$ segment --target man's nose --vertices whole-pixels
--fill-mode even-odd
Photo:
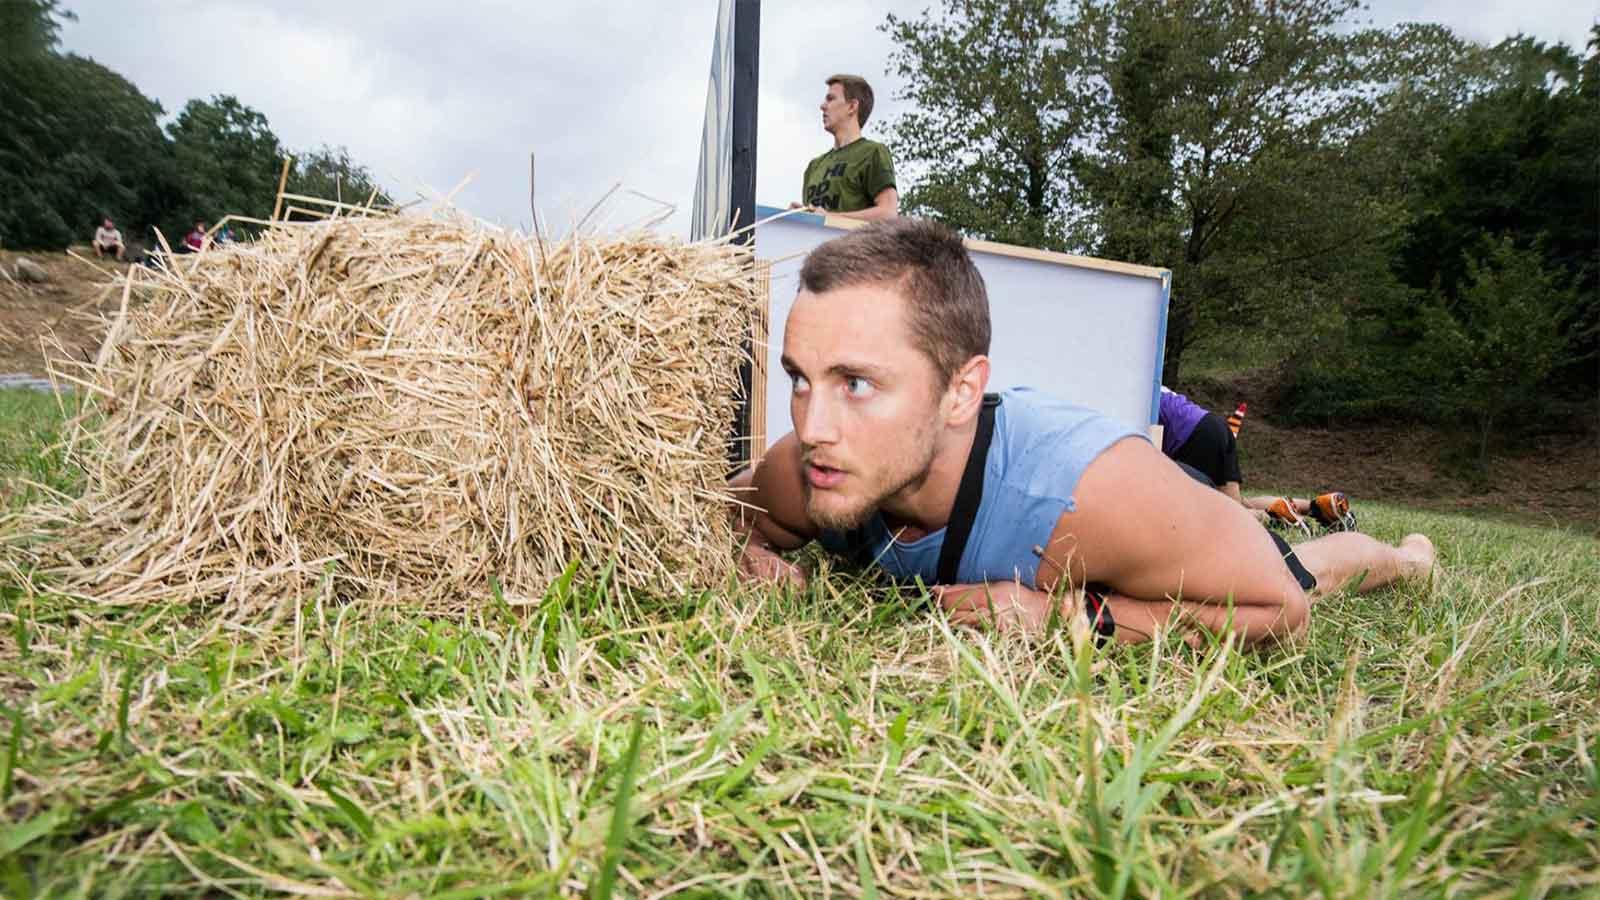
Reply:
[[[796,397],[791,413],[796,426],[796,434],[802,444],[812,446],[837,443],[839,436],[838,413],[833,402],[826,397],[824,391],[814,389],[803,397]]]

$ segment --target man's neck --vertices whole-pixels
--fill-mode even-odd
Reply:
[[[976,437],[977,423],[975,418],[965,429],[950,434],[945,445],[934,457],[925,476],[920,482],[885,500],[879,509],[891,533],[904,530],[904,539],[913,540],[946,527]]]
[[[834,149],[841,148],[861,138],[861,131],[859,126],[852,122],[845,124],[841,124],[833,134],[834,140]]]

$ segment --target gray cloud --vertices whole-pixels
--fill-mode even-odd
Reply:
[[[173,113],[189,99],[230,92],[267,115],[276,133],[293,149],[341,143],[400,195],[423,186],[443,193],[473,173],[456,203],[479,217],[509,225],[528,224],[528,153],[538,154],[540,213],[558,223],[587,209],[616,182],[681,207],[667,227],[684,233],[693,188],[716,8],[716,0],[614,0],[601,4],[464,0],[449,3],[285,2],[167,0],[163,2],[70,4],[81,20],[62,29],[65,48],[94,58],[123,74]],[[838,70],[862,74],[874,83],[879,100],[869,137],[898,111],[897,84],[886,72],[891,43],[879,28],[888,12],[914,16],[930,0],[903,0],[874,4],[819,0],[803,4],[768,0],[763,7],[757,191],[761,202],[780,206],[797,198],[804,162],[828,146],[815,108],[825,90],[820,79]],[[1440,21],[1474,40],[1493,41],[1517,31],[1582,47],[1600,5],[1558,0],[1521,0],[1516,4],[1443,0],[1396,0],[1369,11],[1377,26],[1408,20]],[[610,221],[621,223],[655,208],[643,200],[619,201]]]

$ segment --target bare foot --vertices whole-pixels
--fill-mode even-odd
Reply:
[[[1405,536],[1399,543],[1399,550],[1403,560],[1402,565],[1403,576],[1412,580],[1425,581],[1431,585],[1436,576],[1436,550],[1431,540],[1425,534],[1413,533]]]

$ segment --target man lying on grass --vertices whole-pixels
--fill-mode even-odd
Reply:
[[[1363,591],[1403,578],[1428,578],[1435,554],[1430,540],[1416,533],[1394,547],[1358,533],[1334,533],[1291,549],[1238,504],[1190,479],[1145,438],[1106,417],[1023,388],[988,397],[990,322],[985,285],[958,237],[934,223],[904,219],[866,226],[816,248],[802,266],[800,292],[786,323],[782,362],[793,383],[791,409],[795,430],[774,445],[755,470],[734,479],[746,504],[739,517],[749,536],[740,565],[747,576],[804,583],[800,570],[777,554],[817,539],[834,554],[879,566],[894,578],[936,584],[940,602],[956,621],[1035,629],[1082,608],[1100,635],[1136,642],[1166,627],[1236,632],[1249,643],[1279,639],[1304,630],[1314,598],[1357,578]],[[1081,608],[1071,588],[1087,586]]]

